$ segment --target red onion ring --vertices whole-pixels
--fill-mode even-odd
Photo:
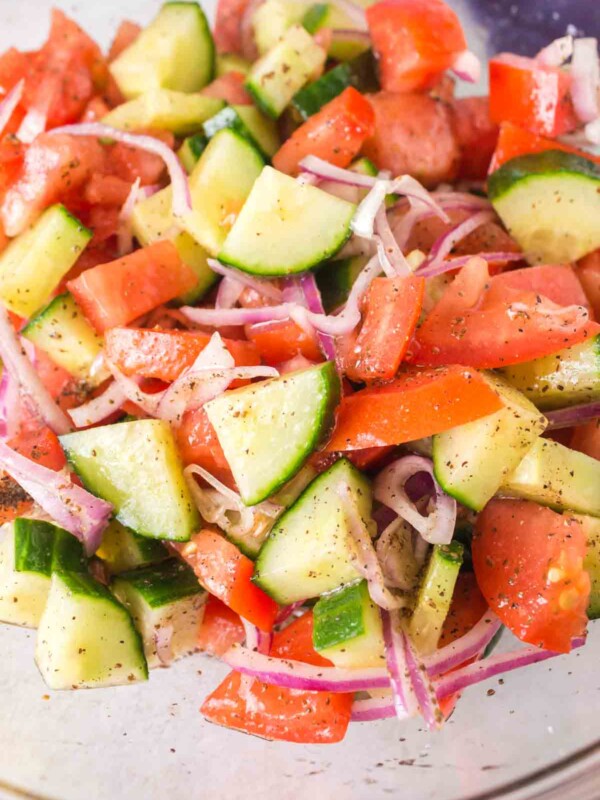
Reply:
[[[229,278],[245,286],[253,289],[258,293],[272,300],[276,303],[280,303],[283,298],[282,292],[278,287],[275,282],[265,279],[256,278],[238,270],[226,266],[216,259],[211,258],[206,261],[210,268],[219,275]]]
[[[412,684],[410,680],[404,645],[404,634],[400,626],[400,622],[397,612],[391,614],[386,611],[382,611],[382,620],[385,649],[386,663],[392,689],[393,705],[396,715],[400,719],[413,716],[418,713],[418,702]]]
[[[133,248],[133,233],[131,219],[134,208],[138,201],[140,190],[141,179],[138,176],[132,185],[125,202],[119,214],[117,232],[117,244],[119,257],[124,256],[132,252]]]
[[[405,660],[417,701],[426,724],[430,731],[438,729],[443,722],[443,715],[440,709],[434,688],[430,681],[425,668],[421,663],[406,632],[403,633]]]
[[[421,277],[432,277],[445,270],[444,259],[459,242],[483,224],[494,220],[495,216],[494,211],[482,210],[456,225],[437,239],[432,247],[429,255],[417,272]]]
[[[465,50],[457,54],[451,67],[451,71],[460,79],[471,83],[476,83],[480,80],[482,69],[480,60],[474,53],[469,50]]]
[[[437,677],[454,669],[472,658],[479,657],[503,625],[493,612],[488,610],[477,624],[463,636],[423,659],[428,673],[431,677]]]
[[[117,382],[113,381],[105,390],[102,394],[81,405],[76,408],[70,409],[68,413],[76,427],[81,428],[94,425],[106,419],[113,413],[120,408],[127,399],[121,388]]]
[[[600,417],[600,401],[596,401],[589,403],[583,404],[544,413],[549,423],[547,427],[548,430],[565,428],[584,424],[596,418]]]

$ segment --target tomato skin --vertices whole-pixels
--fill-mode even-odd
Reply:
[[[199,631],[197,643],[199,649],[210,654],[220,657],[234,644],[242,644],[245,638],[245,629],[238,615],[213,595],[209,595],[206,604],[202,623]]]
[[[363,145],[362,152],[375,163],[379,169],[389,169],[393,175],[411,174],[428,188],[432,188],[442,181],[452,182],[456,178],[460,162],[460,151],[452,128],[450,112],[446,104],[425,94],[406,94],[382,91],[368,96],[375,113],[375,132]]]
[[[173,546],[193,569],[200,583],[211,593],[237,613],[264,631],[270,631],[278,614],[278,605],[250,580],[254,571],[254,563],[239,551],[235,545],[213,531],[206,529],[193,535],[190,541],[185,544],[178,544]]]
[[[242,46],[242,39],[240,27],[240,23],[246,9],[249,4],[249,0],[218,0],[216,12],[216,19],[213,34],[215,43],[218,53],[237,53],[241,52]]]
[[[119,142],[107,149],[106,154],[107,165],[104,170],[117,176],[131,184],[139,177],[142,186],[158,184],[165,173],[165,165],[163,159],[157,155],[134,148]],[[167,131],[152,130],[148,132],[155,138],[159,139],[173,149],[175,140],[173,134]]]
[[[216,434],[203,407],[185,412],[180,425],[175,432],[178,448],[184,465],[196,464],[209,472],[231,488],[235,488],[235,482],[227,461]]]
[[[200,94],[208,96],[222,99],[229,104],[234,105],[251,105],[253,102],[251,97],[246,91],[244,87],[245,77],[242,72],[232,71],[218,77],[201,90]]]
[[[586,612],[590,591],[590,577],[582,567],[586,551],[586,536],[579,521],[528,501],[518,500],[492,500],[478,516],[472,546],[473,564],[479,586],[488,603],[505,625],[520,639],[533,645],[558,652],[570,652],[572,638],[584,634],[587,622]]]
[[[581,156],[600,164],[600,156],[595,156],[589,152],[585,152],[565,144],[555,139],[551,139],[531,132],[511,122],[501,122],[497,144],[489,169],[490,174],[496,170],[507,161],[518,156],[543,152],[549,150],[559,150]]]
[[[111,45],[107,59],[110,64],[113,61],[137,39],[142,29],[140,25],[130,20],[123,20],[120,24]]]
[[[131,190],[131,184],[124,180],[113,175],[108,175],[100,173],[93,174],[85,187],[84,197],[86,202],[92,206],[113,206],[121,209],[127,198]]]
[[[489,166],[496,147],[499,133],[498,125],[491,120],[489,110],[489,97],[468,97],[453,100],[450,106],[452,126],[461,155],[461,159],[458,177],[462,179],[479,180],[484,180],[488,172]]]
[[[90,321],[100,333],[120,325],[125,325],[156,307],[191,289],[197,281],[192,269],[182,262],[174,245],[167,241],[160,241],[154,244],[136,251],[129,255],[115,261],[93,267],[68,283],[68,287]]]
[[[367,7],[366,12],[368,25],[374,49],[379,59],[380,82],[384,90],[398,92],[417,91],[431,87],[443,72],[451,67],[456,55],[467,48],[463,31],[457,16],[442,0],[383,0]]]
[[[245,330],[248,338],[256,347],[263,362],[269,365],[275,365],[290,360],[299,354],[312,361],[323,361],[323,356],[316,338],[302,329],[295,322],[286,319],[248,325]]]
[[[568,446],[593,458],[600,460],[600,418],[596,418],[581,426],[577,426],[574,430]]]
[[[595,318],[600,321],[600,250],[596,250],[583,258],[576,264],[576,272],[588,299],[589,303],[593,309]]]
[[[534,59],[507,53],[502,53],[491,59],[489,63],[490,97],[490,115],[493,121],[499,124],[506,121],[511,122],[537,134],[554,138],[575,129],[579,124],[570,99],[570,87],[571,79],[568,73],[558,68],[542,66]]]
[[[24,425],[18,434],[7,442],[8,445],[22,455],[37,463],[54,470],[59,470],[66,466],[66,458],[58,439],[51,429],[39,423]]]
[[[482,618],[488,609],[488,605],[480,590],[474,573],[462,571],[459,575],[452,599],[451,607],[444,623],[438,646],[442,647],[460,638],[470,631]]]
[[[504,289],[508,288],[530,292],[542,295],[558,305],[564,306],[579,305],[591,311],[590,304],[576,273],[572,266],[561,264],[559,265],[540,265],[509,271],[495,277],[488,293],[488,299],[492,290],[502,296]]]
[[[348,87],[300,126],[285,142],[273,158],[273,166],[280,171],[293,175],[298,175],[300,162],[306,155],[314,155],[340,167],[346,168],[359,152],[365,140],[373,135],[375,128],[375,117],[373,109],[368,100],[353,87]]]

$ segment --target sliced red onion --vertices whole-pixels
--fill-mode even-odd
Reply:
[[[220,282],[215,300],[215,309],[230,309],[235,307],[240,297],[244,290],[244,285],[235,279],[228,277],[224,277]]]
[[[155,629],[153,636],[156,654],[162,667],[169,667],[173,660],[172,642],[174,630],[173,625],[162,625]]]
[[[223,656],[222,660],[235,671],[254,677],[265,683],[305,691],[328,691],[336,693],[350,693],[377,688],[389,688],[390,680],[386,670],[381,668],[348,669],[310,665],[296,660],[275,658],[252,651],[239,645],[232,645]]]
[[[91,556],[100,545],[103,532],[113,512],[112,505],[92,495],[81,487],[73,483],[69,474],[65,471],[54,471],[19,454],[0,440],[0,465],[44,510],[57,524],[72,534],[82,542],[87,555]]]
[[[313,155],[309,155],[302,159],[299,164],[300,169],[305,173],[312,174],[321,180],[326,180],[347,185],[371,189],[378,183],[379,179],[377,176],[370,176],[339,167],[335,166],[324,160]]]
[[[305,299],[306,307],[312,312],[316,314],[325,315],[324,309],[320,292],[313,272],[307,272],[300,279],[300,284]],[[336,358],[336,350],[333,338],[322,333],[318,333],[318,338],[322,350],[328,360],[335,362]]]
[[[398,244],[391,230],[384,203],[379,208],[375,216],[374,239],[377,246],[377,250],[381,265],[385,274],[389,277],[396,277],[399,275],[409,275],[413,272],[408,262]]]
[[[437,677],[454,669],[472,658],[476,658],[480,656],[503,625],[493,612],[488,610],[477,624],[466,634],[430,655],[424,658],[424,662],[430,677]]]
[[[22,97],[25,82],[22,78],[15,85],[6,95],[0,103],[0,135],[4,133],[6,126],[10,120],[15,109],[19,103]]]
[[[479,58],[471,50],[465,50],[457,54],[457,55],[452,65],[451,70],[456,76],[462,80],[472,83],[477,83],[480,79],[482,70]]]
[[[119,214],[117,232],[117,239],[118,255],[121,257],[131,253],[133,249],[133,234],[131,218],[134,208],[138,201],[140,194],[140,188],[141,180],[138,176],[134,182]]]
[[[538,53],[536,57],[537,62],[543,66],[552,67],[560,67],[572,56],[574,43],[573,36],[569,34],[555,39]]]
[[[61,133],[78,136],[87,136],[118,141],[128,146],[140,149],[158,156],[164,161],[168,171],[172,187],[172,209],[174,216],[181,217],[193,211],[187,174],[175,153],[163,142],[151,136],[128,133],[101,123],[90,122],[63,126],[53,129],[50,133],[55,134]]]
[[[43,133],[46,129],[48,109],[41,109],[32,107],[28,111],[23,119],[17,132],[17,138],[22,142],[26,144],[30,144],[36,139],[39,134]]]
[[[295,304],[307,308],[306,299],[298,278],[294,277],[285,277],[282,282],[282,298],[285,303],[290,304]]]
[[[125,375],[111,362],[105,359],[105,363],[113,377],[116,384],[126,399],[134,403],[146,413],[149,417],[156,417],[159,404],[164,392],[160,392],[153,394],[143,391],[139,386],[137,381]]]
[[[596,401],[591,403],[582,404],[554,411],[544,412],[549,424],[548,423],[547,430],[565,428],[584,424],[596,418],[600,417],[600,401]]]
[[[416,586],[420,565],[415,557],[413,546],[413,532],[411,527],[401,518],[394,515],[395,519],[383,530],[376,543],[376,554],[381,567],[386,586],[406,592],[412,591]]]
[[[592,145],[596,145],[596,148],[592,147],[590,148],[597,157],[600,153],[597,146],[600,145],[600,116],[594,120],[586,124],[584,128],[584,134],[588,142]]]
[[[334,6],[335,6],[341,11],[356,25],[359,30],[367,31],[367,22],[365,13],[363,8],[351,0],[330,0]]]
[[[76,408],[68,410],[68,413],[76,427],[81,428],[96,424],[104,420],[121,407],[127,399],[121,388],[117,382],[113,381],[105,390],[102,394],[81,405]]]
[[[3,368],[0,383],[0,439],[10,439],[17,434],[21,420],[21,408],[20,387],[19,383],[13,376],[8,369]]]
[[[431,683],[425,667],[420,661],[407,634],[403,631],[405,661],[417,701],[426,724],[429,730],[437,730],[443,722],[443,715],[439,707],[434,687]]]
[[[245,631],[246,639],[245,646],[246,648],[268,656],[272,645],[272,633],[263,631],[243,617],[240,617],[242,623]]]
[[[395,461],[379,473],[374,482],[374,497],[380,502],[392,509],[401,517],[411,524],[421,535],[424,540],[431,544],[449,544],[452,539],[455,527],[457,510],[456,501],[444,492],[435,479],[432,462],[427,458],[417,455],[407,455]],[[433,499],[434,509],[428,516],[423,516],[408,496],[405,487],[408,478],[418,472],[426,472],[433,478],[435,494]]]
[[[434,273],[430,274],[424,277],[434,277],[456,269],[461,268],[476,256],[470,254],[445,260],[441,263]],[[511,262],[522,261],[524,257],[523,253],[518,253],[506,251],[484,252],[477,255],[489,263],[502,262]],[[422,274],[418,269],[418,275]]]
[[[207,262],[209,266],[213,271],[222,276],[233,280],[245,286],[253,289],[259,294],[272,300],[276,303],[281,303],[283,298],[282,292],[274,282],[266,279],[262,279],[254,277],[235,269],[223,265],[220,261],[210,258]]]
[[[392,697],[369,697],[371,698],[355,700],[352,706],[351,715],[351,720],[357,722],[367,722],[374,721],[396,717],[400,719],[409,719],[410,715],[405,710],[403,714],[402,708],[396,709],[393,702]]]
[[[291,315],[292,305],[283,303],[275,306],[267,306],[255,308],[233,308],[229,309],[201,308],[183,306],[180,311],[194,323],[201,326],[214,327],[241,326],[263,322],[288,319]]]
[[[571,68],[571,95],[575,111],[580,120],[585,123],[591,122],[600,116],[600,110],[598,98],[598,93],[600,86],[600,67],[597,38],[588,37],[574,40]]]
[[[275,625],[281,625],[291,617],[299,609],[305,604],[306,600],[300,600],[292,604],[282,607],[280,612],[277,617],[275,621]]]
[[[423,277],[432,277],[440,273],[440,269],[444,267],[444,259],[449,255],[456,244],[482,225],[495,219],[494,211],[482,210],[456,225],[436,240],[427,259],[419,269],[418,274]]]
[[[441,699],[461,691],[467,687],[501,674],[561,655],[555,652],[541,649],[531,646],[526,646],[514,652],[492,656],[449,673],[438,681],[436,689],[438,698]],[[584,645],[586,640],[583,636],[572,640],[572,648],[575,649]]]
[[[400,719],[413,716],[418,713],[418,701],[410,679],[410,675],[406,661],[406,653],[404,645],[404,634],[400,626],[400,622],[397,612],[391,614],[384,610],[382,614],[383,633],[387,668],[389,674],[393,697],[393,703],[396,715]]]
[[[18,336],[15,332],[5,308],[0,304],[0,356],[6,370],[8,370],[28,402],[33,412],[38,414],[55,433],[60,435],[69,432],[72,427],[68,418],[55,402],[39,377],[24,350]]]

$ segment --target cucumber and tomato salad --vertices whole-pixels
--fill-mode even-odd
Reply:
[[[213,32],[198,2],[166,2],[145,29],[121,28],[108,60],[76,24],[57,11],[48,43],[30,58],[14,50],[0,58],[4,86],[18,98],[0,144],[0,300],[3,371],[0,387],[0,621],[36,629],[35,662],[50,689],[90,688],[144,681],[151,670],[203,649],[222,658],[234,669],[201,705],[206,719],[251,734],[307,744],[342,740],[351,719],[383,718],[401,707],[397,685],[448,657],[439,650],[451,641],[456,668],[464,638],[489,610],[522,641],[551,652],[569,652],[600,612],[599,288],[600,170],[597,156],[554,137],[584,132],[571,91],[571,71],[507,53],[491,61],[490,99],[455,100],[446,73],[474,70],[459,19],[441,0],[364,2],[368,39],[349,10],[337,4],[269,1],[249,10],[242,32],[238,0],[220,0]],[[486,195],[435,187],[459,179],[486,180]],[[77,101],[66,64],[75,64],[90,86]],[[370,699],[354,697],[368,678],[375,680]],[[247,21],[259,55],[249,61]],[[489,653],[495,641],[485,635],[477,659]],[[450,707],[444,699],[433,715],[440,720]],[[543,83],[543,106],[529,91]],[[89,529],[103,512],[91,548]],[[390,184],[404,172],[413,180]]]

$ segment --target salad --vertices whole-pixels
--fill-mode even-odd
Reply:
[[[489,97],[455,97],[455,86],[478,81],[482,67],[468,46],[457,16],[442,0],[326,0],[220,0],[214,31],[196,2],[167,2],[146,28],[124,21],[107,56],[73,20],[54,10],[48,42],[31,54],[12,48],[0,57],[0,621],[37,629],[35,663],[50,690],[104,687],[148,680],[150,670],[200,650],[221,659],[231,672],[201,703],[207,721],[270,739],[328,744],[343,739],[350,722],[419,716],[432,731],[444,724],[467,686],[585,645],[588,621],[600,616],[600,243],[600,71],[597,40],[566,35],[530,58],[503,52],[489,61]],[[494,645],[506,629],[520,641],[498,653]]]

